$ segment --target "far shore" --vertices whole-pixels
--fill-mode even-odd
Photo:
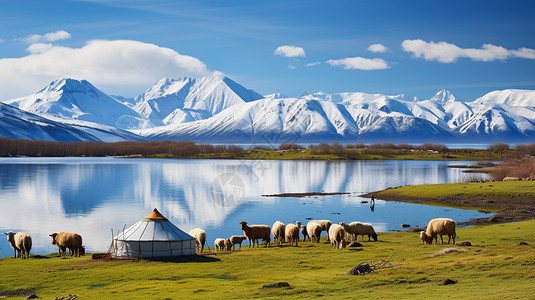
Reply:
[[[437,205],[465,209],[477,210],[482,212],[495,213],[491,216],[484,218],[478,218],[463,222],[457,224],[461,226],[478,225],[483,225],[497,223],[507,223],[535,219],[535,181],[518,181],[514,182],[471,182],[447,184],[424,185],[397,187],[361,195],[361,197],[371,198],[372,196],[376,199],[428,205]]]

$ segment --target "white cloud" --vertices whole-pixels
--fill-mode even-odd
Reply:
[[[523,47],[516,50],[511,50],[511,53],[515,56],[520,58],[531,59],[535,59],[535,50]]]
[[[33,54],[45,52],[53,47],[53,45],[48,43],[34,43],[36,44],[32,44],[25,50]]]
[[[276,55],[287,57],[305,57],[306,55],[304,49],[300,47],[298,47],[291,45],[284,45],[286,46],[281,46],[276,49],[274,53]]]
[[[196,77],[209,75],[213,74],[204,63],[196,58],[180,54],[173,50],[152,44],[129,40],[94,40],[79,48],[62,47],[44,44],[34,44],[28,48],[29,55],[19,58],[0,58],[0,99],[7,99],[32,94],[40,89],[49,82],[62,77],[70,77],[87,80],[101,88],[108,88],[108,92],[117,93],[127,91],[131,93],[141,91],[163,77],[170,77],[174,78],[186,76]]]
[[[535,59],[535,50],[527,48],[521,48],[517,50],[509,50],[503,47],[490,44],[483,44],[481,49],[471,48],[462,48],[450,43],[444,42],[442,41],[437,43],[433,42],[427,42],[419,39],[417,40],[404,40],[401,45],[404,51],[413,53],[413,56],[417,58],[423,58],[427,60],[435,60],[442,63],[451,63],[460,58],[468,58],[475,61],[480,61],[487,62],[497,60],[505,60],[512,57]]]
[[[368,50],[374,53],[385,53],[388,49],[387,47],[381,44],[373,44],[368,47]]]
[[[320,62],[314,62],[312,63],[306,64],[307,67],[310,67],[315,66],[320,64]]]
[[[0,43],[3,43],[5,41],[2,39],[0,39]]]
[[[288,68],[292,70],[296,69],[296,66],[294,65],[288,65]]]
[[[30,44],[36,43],[53,42],[61,40],[69,39],[72,37],[71,36],[68,32],[61,30],[53,32],[47,33],[43,35],[36,34],[30,35],[22,39],[24,41]]]
[[[344,70],[348,69],[353,70],[357,69],[360,70],[374,70],[385,69],[389,68],[388,63],[382,59],[377,58],[371,59],[360,57],[352,57],[336,60],[329,60],[325,62],[333,66],[342,66]]]

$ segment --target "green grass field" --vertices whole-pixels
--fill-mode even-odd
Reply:
[[[79,299],[215,299],[288,298],[305,299],[320,297],[328,299],[416,299],[462,298],[467,299],[532,299],[535,285],[535,220],[518,223],[500,224],[481,227],[457,228],[458,241],[471,241],[473,247],[459,247],[468,251],[436,257],[428,257],[448,245],[421,245],[418,233],[408,232],[379,233],[379,242],[362,242],[362,248],[336,250],[324,241],[318,245],[302,241],[298,247],[243,248],[232,253],[212,254],[171,262],[143,261],[105,261],[91,260],[88,255],[80,258],[60,258],[53,254],[45,256],[34,256],[27,260],[8,258],[0,258],[0,293],[31,290],[40,298],[49,299],[75,293]],[[375,263],[388,258],[395,252],[387,268],[382,268],[371,274],[358,276],[344,274],[359,263],[371,261]],[[291,288],[259,289],[263,284],[281,281],[288,282]],[[440,286],[439,282],[444,278],[449,278],[459,281],[455,285]],[[528,242],[527,246],[516,245],[521,241]]]
[[[395,195],[407,198],[415,197],[416,198],[458,198],[462,199],[471,198],[501,199],[514,198],[519,198],[532,199],[535,206],[535,181],[504,181],[499,182],[468,182],[449,184],[418,185],[410,186],[406,186],[389,189],[376,193],[376,197],[387,196],[393,196]]]

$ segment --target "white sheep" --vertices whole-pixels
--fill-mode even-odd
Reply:
[[[440,235],[442,245],[443,243],[443,235],[448,235],[448,244],[450,243],[450,239],[453,238],[453,244],[455,244],[456,232],[455,227],[455,223],[452,219],[446,218],[437,218],[431,220],[428,224],[425,232],[423,231],[420,232],[420,237],[422,241],[422,244],[432,244],[433,239],[435,239],[435,244],[439,243],[438,242],[438,235]]]
[[[198,253],[202,253],[204,248],[204,245],[206,241],[206,233],[203,229],[199,228],[195,228],[189,231],[189,235],[193,236],[195,239],[195,244],[196,252]]]
[[[329,237],[328,233],[331,225],[332,225],[331,221],[327,220],[312,220],[308,222],[307,225],[311,223],[315,223],[319,224],[322,228],[322,231],[326,231],[327,233],[327,241],[329,241]]]
[[[214,242],[214,247],[216,252],[221,251],[223,251],[224,247],[225,239],[220,238],[216,238]]]
[[[57,245],[59,254],[61,256],[66,254],[66,248],[69,248],[70,253],[72,251],[71,255],[80,256],[82,249],[82,237],[78,233],[64,232],[58,233],[53,233],[49,235],[52,239],[52,244]]]
[[[11,246],[14,250],[14,258],[20,257],[23,259],[29,259],[30,252],[32,245],[32,240],[30,236],[26,233],[22,232],[14,233],[10,231],[5,233],[7,235],[7,239],[10,243]]]
[[[376,241],[378,236],[374,229],[372,225],[368,223],[354,222],[353,222],[348,225],[344,222],[340,222],[339,225],[343,227],[346,232],[347,233],[351,235],[356,238],[360,235],[361,235],[363,240],[365,235],[369,236],[368,237],[370,242],[370,238],[373,238],[375,242]]]
[[[306,241],[308,236],[308,240],[311,240],[307,230],[307,226],[306,225],[302,225],[301,228],[301,233],[303,236],[303,241]]]
[[[241,245],[244,240],[247,239],[245,236],[240,236],[234,235],[229,238],[231,239],[229,239],[232,245],[232,249],[235,250],[235,245],[238,244],[239,244],[241,250]]]
[[[285,242],[285,226],[282,222],[278,221],[277,221],[273,224],[272,228],[273,238],[274,244],[275,242],[279,245],[280,245]]]
[[[265,225],[253,225],[249,226],[245,221],[240,222],[241,226],[241,230],[243,231],[245,236],[246,236],[249,243],[249,247],[254,246],[255,240],[258,247],[259,245],[259,240],[262,240],[266,242],[265,247],[269,247],[271,239],[271,231],[269,226]]]
[[[333,224],[330,226],[329,233],[329,238],[331,242],[331,246],[332,244],[334,249],[340,249],[342,241],[343,239],[344,241],[345,231],[343,227],[337,224]]]
[[[286,225],[285,234],[286,240],[288,241],[289,245],[292,245],[295,241],[295,246],[297,247],[298,246],[300,227],[301,229],[301,222],[298,221],[294,224],[290,223]]]
[[[306,225],[307,233],[307,234],[312,242],[314,242],[319,243],[322,230],[320,224],[314,223],[310,223]]]

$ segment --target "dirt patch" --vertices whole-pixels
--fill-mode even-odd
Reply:
[[[455,253],[464,252],[468,251],[466,249],[454,248],[446,248],[441,250],[440,250],[430,255],[429,256],[429,257],[433,257],[442,256],[448,254]]]
[[[21,291],[5,292],[0,292],[0,297],[27,297],[35,294],[35,290],[19,290]]]
[[[373,196],[377,199],[388,201],[394,201],[421,204],[437,204],[447,206],[452,206],[461,208],[464,207],[472,209],[475,207],[494,210],[499,209],[497,213],[488,217],[474,219],[464,222],[457,223],[458,226],[479,225],[485,225],[499,223],[507,223],[535,219],[535,199],[531,198],[516,197],[506,198],[495,198],[491,199],[484,197],[471,197],[467,198],[455,197],[422,198],[410,197],[406,197],[398,195],[385,195],[380,192],[376,192],[362,195],[359,196],[371,198]]]

